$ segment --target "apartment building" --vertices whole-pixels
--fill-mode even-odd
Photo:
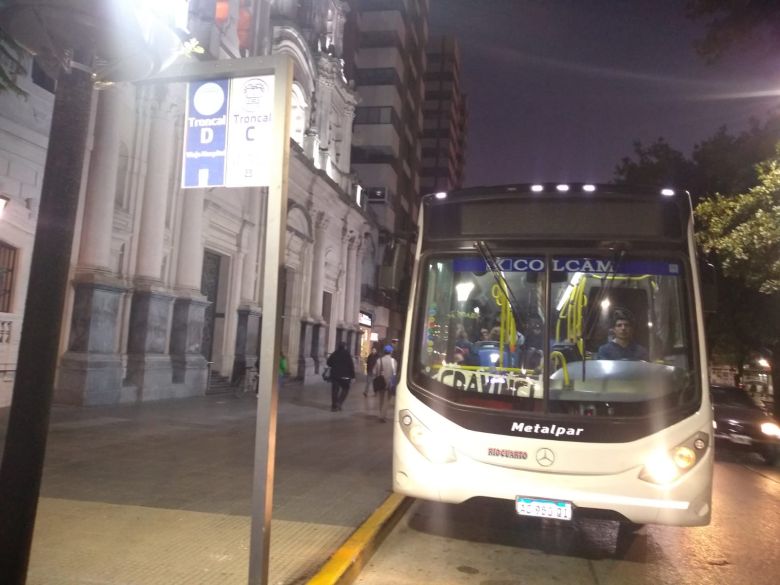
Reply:
[[[428,64],[425,77],[424,128],[422,142],[422,157],[421,188],[424,193],[452,190],[463,186],[466,148],[466,131],[468,115],[466,97],[461,90],[460,81],[460,53],[457,41],[452,37],[441,36],[430,39],[426,51]]]

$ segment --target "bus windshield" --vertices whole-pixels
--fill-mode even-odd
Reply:
[[[451,402],[482,407],[586,416],[620,417],[641,416],[698,402],[700,391],[690,371],[694,368],[687,303],[686,273],[683,262],[675,258],[613,257],[606,255],[571,256],[547,254],[490,258],[472,254],[430,256],[421,263],[420,307],[411,373],[416,385]]]

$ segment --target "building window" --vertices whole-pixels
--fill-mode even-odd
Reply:
[[[0,313],[11,313],[11,307],[14,278],[14,271],[16,263],[17,249],[3,242],[0,242]]]
[[[392,117],[393,107],[357,107],[355,113],[354,124],[388,124],[392,123]]]

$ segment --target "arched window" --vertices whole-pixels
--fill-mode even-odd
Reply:
[[[306,127],[308,112],[308,105],[302,88],[298,83],[294,83],[292,89],[292,101],[290,127],[290,135],[299,145],[303,146],[304,134]]]

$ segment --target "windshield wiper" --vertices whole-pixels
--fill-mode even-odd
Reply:
[[[520,326],[520,321],[519,304],[512,290],[502,272],[498,267],[496,258],[485,241],[481,240],[474,242],[474,246],[484,260],[508,302],[510,310],[515,321],[516,328]]]

